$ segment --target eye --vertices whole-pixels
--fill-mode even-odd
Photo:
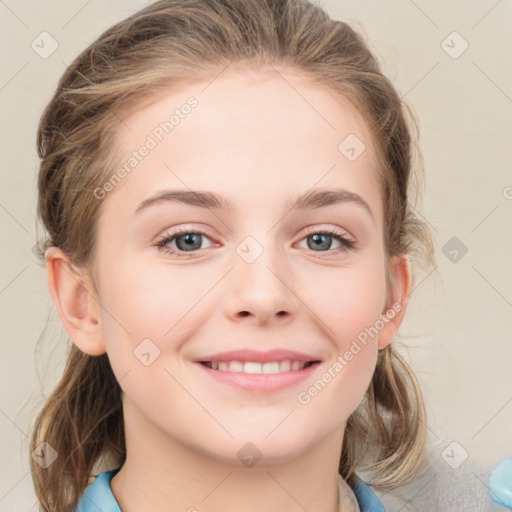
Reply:
[[[183,229],[169,233],[153,244],[165,253],[185,258],[190,257],[187,253],[192,253],[204,248],[201,243],[203,236],[211,241],[209,234],[200,230]],[[346,237],[345,233],[339,232],[335,230],[324,230],[312,229],[301,240],[307,240],[307,248],[315,252],[327,252],[336,255],[354,248],[357,244]],[[338,241],[338,246],[337,250],[332,250],[332,238]]]
[[[200,231],[194,231],[186,229],[183,229],[178,231],[166,234],[163,238],[156,242],[154,245],[158,247],[164,252],[168,254],[174,254],[180,257],[188,257],[187,252],[193,252],[203,248],[200,238],[205,237],[210,240],[211,240],[207,233]],[[168,246],[171,244],[175,244],[175,248]]]
[[[314,229],[309,231],[302,240],[306,240],[307,244],[307,247],[315,252],[331,252],[333,238],[339,242],[338,250],[333,253],[337,254],[355,248],[355,242],[346,237],[345,233],[339,232],[335,230],[316,230]]]

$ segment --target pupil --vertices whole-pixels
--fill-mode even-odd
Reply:
[[[186,251],[200,248],[200,234],[189,233],[181,236],[176,239],[176,243],[180,250],[186,250]],[[182,247],[179,241],[184,241],[185,243]],[[194,242],[195,242],[197,246],[194,246]],[[195,236],[195,241],[194,239]]]
[[[329,242],[322,241],[322,238],[329,238],[330,240],[331,236],[330,235],[322,234],[315,234],[310,237],[311,238],[315,241],[314,247],[318,248],[319,247],[323,249],[329,249],[331,244],[329,239]],[[309,248],[314,248],[310,246]],[[320,242],[321,243],[316,243],[316,242]]]

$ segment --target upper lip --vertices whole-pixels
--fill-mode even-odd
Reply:
[[[317,357],[306,354],[284,349],[275,349],[265,352],[246,349],[239,349],[206,356],[197,359],[196,362],[226,362],[231,361],[254,362],[259,362],[261,363],[287,360],[285,359],[296,360],[306,362],[317,361],[321,360]]]

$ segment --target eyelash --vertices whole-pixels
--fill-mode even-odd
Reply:
[[[176,255],[179,257],[189,257],[186,251],[176,250],[168,247],[166,245],[182,235],[189,234],[193,234],[205,236],[208,238],[212,239],[209,233],[199,230],[187,229],[185,228],[166,235],[155,243],[154,245],[167,254]],[[320,230],[311,229],[300,239],[302,240],[313,234],[318,234],[331,236],[337,239],[341,243],[341,247],[334,250],[330,249],[327,251],[317,251],[321,253],[324,252],[331,253],[335,256],[341,253],[356,248],[356,242],[350,240],[337,231],[328,229]],[[198,251],[189,251],[192,253]]]

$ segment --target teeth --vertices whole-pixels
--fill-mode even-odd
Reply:
[[[296,370],[301,369],[300,366],[301,362],[299,361],[293,361],[293,363],[291,365],[291,369],[292,371]]]
[[[238,361],[232,361],[228,363],[225,363],[225,367],[223,369],[224,371],[239,372],[244,372],[244,365],[242,362]],[[221,369],[220,366],[219,369]]]
[[[258,373],[263,373],[263,366],[267,366],[268,369],[268,365],[262,365],[261,363],[255,362],[245,362],[243,365],[243,369],[244,373],[249,373],[253,374]],[[266,372],[269,373],[271,372]]]
[[[289,360],[284,360],[279,364],[279,368],[281,372],[290,371],[291,369],[291,361]]]
[[[294,361],[287,359],[287,360],[262,363],[256,362],[243,362],[239,361],[219,362],[210,362],[206,363],[207,366],[215,370],[232,372],[242,372],[250,374],[268,374],[302,370],[308,364],[302,361],[294,360]]]

